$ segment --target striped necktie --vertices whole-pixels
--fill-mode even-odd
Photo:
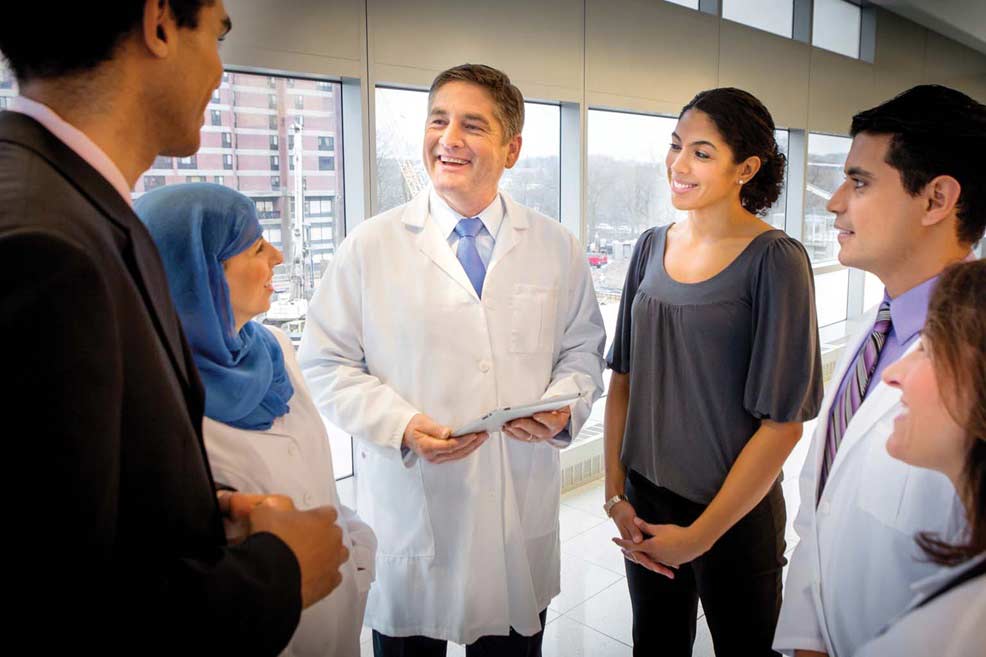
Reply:
[[[818,502],[821,496],[841,441],[852,418],[863,402],[871,378],[877,366],[880,354],[892,325],[889,301],[884,300],[880,307],[871,333],[858,352],[854,362],[848,371],[851,373],[841,395],[834,400],[828,425],[818,488]]]

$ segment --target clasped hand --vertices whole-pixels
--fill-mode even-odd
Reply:
[[[340,567],[349,559],[349,550],[344,546],[342,529],[336,524],[337,512],[335,508],[327,506],[301,511],[297,510],[289,497],[282,495],[268,495],[221,491],[216,494],[229,541],[238,543],[250,535],[267,532],[275,535],[291,550],[297,561],[301,576],[301,602],[304,609],[325,597],[342,582]]]
[[[666,577],[674,578],[674,569],[695,559],[707,550],[692,528],[665,524],[649,524],[637,516],[634,508],[628,501],[622,501],[612,507],[611,516],[622,537],[612,539],[622,550],[627,559]]]

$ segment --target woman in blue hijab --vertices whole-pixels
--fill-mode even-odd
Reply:
[[[269,309],[272,287],[268,284],[274,267],[284,261],[281,252],[264,240],[253,202],[238,192],[218,185],[200,183],[160,188],[141,197],[134,206],[152,234],[164,262],[171,292],[206,390],[206,416],[241,429],[270,429],[274,420],[288,412],[293,388],[285,372],[283,351],[270,331],[250,318]],[[251,275],[262,277],[262,287],[250,294]],[[237,298],[230,290],[240,292]]]
[[[351,557],[340,569],[344,580],[328,597],[304,611],[299,627],[283,655],[358,655],[359,639],[367,593],[372,580],[376,540],[371,529],[341,503],[336,490],[327,431],[304,382],[291,343],[282,331],[251,320],[271,307],[273,269],[284,260],[280,251],[264,239],[254,204],[248,197],[221,185],[196,183],[156,188],[136,201],[135,210],[148,228],[162,256],[172,296],[206,390],[204,433],[207,452],[216,481],[239,490],[289,495],[298,509],[335,505]]]

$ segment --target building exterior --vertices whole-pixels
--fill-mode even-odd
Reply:
[[[341,102],[338,83],[226,71],[205,112],[200,149],[195,155],[183,158],[160,156],[138,182],[134,191],[134,198],[156,187],[183,182],[213,182],[237,189],[255,201],[266,239],[285,252],[286,263],[290,263],[293,249],[305,247],[306,296],[310,296],[324,265],[334,253],[338,227],[344,225],[342,196],[343,192],[340,142]],[[302,186],[296,191],[293,153],[298,134],[301,138]],[[294,243],[291,230],[299,199],[303,199],[299,224],[304,232],[304,245]]]

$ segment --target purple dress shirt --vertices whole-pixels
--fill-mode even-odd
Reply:
[[[866,397],[881,380],[882,373],[890,365],[902,357],[918,336],[925,323],[931,295],[939,276],[935,276],[894,298],[890,298],[888,292],[884,291],[884,300],[890,302],[892,326],[878,359],[876,368],[867,385]],[[843,395],[849,378],[844,375],[839,388],[839,396]],[[975,255],[971,254],[966,260],[975,259]],[[845,375],[853,373],[851,367]]]

